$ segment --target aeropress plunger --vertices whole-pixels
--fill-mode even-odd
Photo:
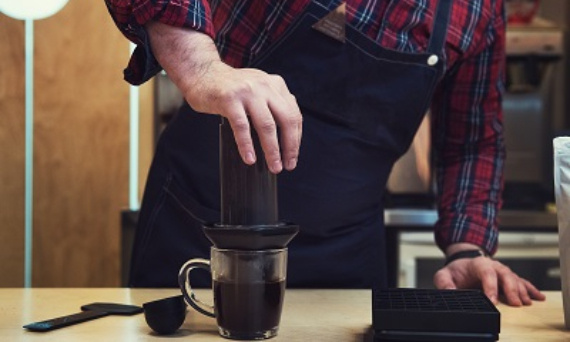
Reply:
[[[256,163],[252,165],[245,164],[240,157],[231,127],[223,117],[220,127],[220,175],[221,197],[221,223],[203,225],[204,233],[215,247],[223,249],[254,250],[285,248],[297,233],[299,229],[298,225],[280,222],[278,218],[277,185],[277,176],[269,171],[256,132],[251,130],[257,157]]]

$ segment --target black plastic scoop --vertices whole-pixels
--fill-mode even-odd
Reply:
[[[132,315],[140,313],[144,310],[138,306],[110,303],[91,303],[80,307],[83,312],[70,315],[55,318],[39,322],[32,323],[22,327],[31,331],[42,332],[48,331],[83,322],[110,315]]]
[[[187,308],[183,295],[177,295],[179,296],[170,297],[145,303],[143,304],[145,319],[148,325],[159,335],[167,335],[175,333],[183,323],[186,317]]]

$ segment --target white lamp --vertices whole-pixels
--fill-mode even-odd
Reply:
[[[33,40],[34,36],[33,25],[33,20],[46,18],[58,12],[67,4],[68,0],[0,0],[0,12],[16,19],[25,20],[25,224],[24,279],[24,287],[31,287],[32,273],[32,220],[33,188],[33,108]]]
[[[34,20],[46,18],[58,12],[67,4],[68,0],[0,0],[0,11],[9,16],[14,18],[23,20],[28,19],[34,19]]]

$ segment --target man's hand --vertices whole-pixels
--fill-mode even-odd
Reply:
[[[487,297],[495,304],[497,304],[500,292],[504,293],[504,298],[507,304],[512,306],[531,305],[533,299],[542,301],[546,298],[535,286],[525,279],[521,278],[506,266],[499,262],[490,258],[481,256],[482,257],[460,259],[456,260],[439,270],[434,276],[434,283],[437,288],[442,289],[451,289],[482,288]]]
[[[195,86],[187,92],[187,98],[194,109],[200,112],[219,114],[227,118],[231,125],[242,158],[246,164],[253,164],[256,158],[250,131],[249,117],[259,137],[269,169],[274,173],[279,173],[284,165],[286,169],[291,170],[295,168],[298,157],[302,126],[302,118],[294,96],[289,91],[284,81],[280,76],[268,74],[260,70],[254,69],[235,69],[221,62],[214,62],[209,65],[202,75],[195,80]],[[277,125],[281,130],[281,146],[284,155],[281,157],[279,142],[277,138]]]
[[[181,91],[189,105],[195,110],[202,113],[222,115],[230,122],[241,158],[247,164],[253,164],[257,160],[251,134],[250,121],[258,134],[269,170],[274,173],[280,173],[284,167],[288,170],[294,169],[297,163],[302,132],[302,117],[295,98],[289,91],[283,79],[277,75],[272,75],[256,69],[242,69],[234,68],[222,62],[212,39],[203,33],[187,29],[169,26],[156,22],[147,24],[153,52],[171,79]],[[277,136],[277,127],[280,127],[280,141]]]

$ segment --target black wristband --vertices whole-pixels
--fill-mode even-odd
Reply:
[[[477,250],[466,250],[457,252],[447,257],[446,256],[445,265],[447,265],[456,260],[464,258],[474,258],[482,256],[487,256],[486,253],[481,250],[475,249]]]

